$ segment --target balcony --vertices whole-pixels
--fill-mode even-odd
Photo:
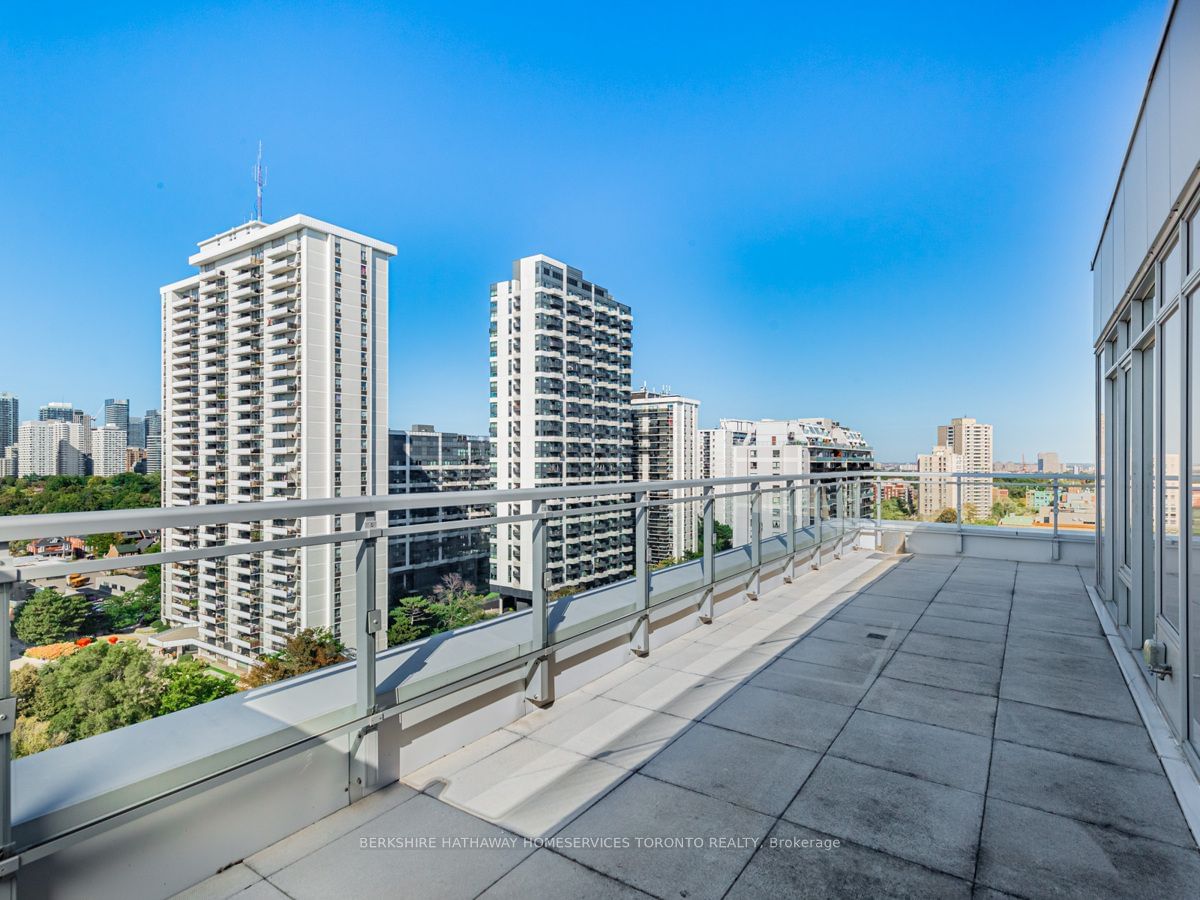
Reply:
[[[1200,877],[1194,829],[1177,801],[1179,759],[1142,718],[1152,706],[1089,591],[1095,548],[1089,536],[1051,531],[876,521],[851,513],[873,475],[779,476],[790,492],[785,533],[765,534],[756,516],[748,543],[551,602],[538,591],[530,609],[386,651],[360,653],[355,661],[36,754],[13,763],[13,819],[21,888],[32,895],[165,895],[195,885],[203,896],[232,896],[244,889],[302,897],[385,893],[398,884],[412,897],[605,894],[668,897],[1073,895],[1095,897],[1138,895],[1148,883],[1163,897],[1188,896]],[[155,522],[168,529],[279,517],[278,504],[91,514],[90,526],[110,530]],[[503,494],[467,493],[303,501],[293,517],[505,502]],[[528,492],[555,506],[552,523],[577,514],[581,534],[592,516],[628,522],[634,510],[602,511],[643,491],[626,485]],[[773,487],[768,476],[704,483],[721,491],[764,494]],[[63,526],[61,519],[0,522],[0,538]],[[280,646],[271,633],[234,643],[247,651]],[[536,541],[524,564],[535,570],[550,550]],[[270,600],[270,627],[284,623],[281,598]],[[646,529],[635,528],[636,559],[646,559]],[[339,542],[365,540],[365,534],[342,532]]]

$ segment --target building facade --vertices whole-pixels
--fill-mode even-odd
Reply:
[[[948,447],[953,453],[961,458],[961,473],[993,473],[993,429],[991,425],[977,422],[974,418],[961,417],[952,419],[949,425],[937,426],[937,445]],[[993,482],[991,478],[962,478],[961,492],[965,518],[972,509],[978,518],[987,516],[991,511]]]
[[[143,417],[134,416],[130,416],[127,432],[127,445],[132,448],[145,449],[146,444],[145,421]]]
[[[942,479],[926,477],[918,480],[918,514],[921,519],[932,520],[947,509],[954,510],[957,516],[958,502],[957,480],[953,478]],[[964,471],[962,457],[949,446],[940,444],[932,448],[931,453],[918,455],[917,464],[918,473],[926,475],[942,474],[951,475]]]
[[[55,419],[23,422],[19,429],[17,451],[18,476],[85,475],[91,450],[90,430],[83,424]]]
[[[634,449],[634,480],[638,482],[692,480],[700,478],[699,402],[666,391],[655,392],[644,389],[632,393]],[[702,513],[699,503],[675,503],[650,508],[647,515],[648,547],[652,564],[681,557],[697,550],[697,519]],[[677,490],[649,492],[651,501],[687,497],[692,491]]]
[[[130,420],[129,411],[129,402],[128,398],[122,399],[109,398],[104,400],[104,426],[113,425],[124,431],[128,443],[128,433]]]
[[[708,478],[741,477],[869,470],[874,464],[873,450],[861,433],[828,418],[805,418],[786,420],[721,420],[719,428],[707,430]],[[718,522],[732,526],[734,546],[750,542],[750,497],[740,496],[716,500],[714,514]],[[782,533],[785,529],[787,496],[781,491],[765,493],[762,500],[762,531],[765,535]],[[799,490],[797,494],[797,520],[801,523],[814,512],[809,490]],[[836,491],[832,488],[826,492],[823,516],[832,517],[839,508]],[[871,498],[859,499],[864,504],[872,502]]]
[[[1039,473],[1053,474],[1064,472],[1064,467],[1060,461],[1059,454],[1055,452],[1039,452],[1037,456],[1037,469]]]
[[[6,392],[0,392],[0,457],[8,447],[16,445],[19,435],[20,420],[19,415],[19,400],[16,395]]]
[[[511,279],[491,285],[490,384],[490,426],[496,487],[501,490],[632,481],[632,315],[629,307],[617,302],[607,290],[585,279],[581,270],[541,254],[515,260]],[[633,572],[632,518],[627,510],[548,519],[546,524],[549,589],[584,588],[627,576]],[[490,580],[494,589],[514,598],[529,598],[536,564],[532,558],[532,524],[509,524],[492,536],[495,558]],[[531,503],[510,504],[509,513],[530,513]]]
[[[203,241],[188,261],[200,271],[161,289],[163,317],[162,498],[164,506],[382,494],[387,483],[387,265],[394,246],[300,214],[270,224],[255,220]],[[355,577],[353,552],[336,544],[163,566],[163,618],[171,623],[198,623],[201,649],[244,663],[282,648],[289,636],[306,627],[328,627],[349,646],[354,646]],[[228,526],[164,531],[163,550],[285,538],[354,529],[353,516],[303,519],[280,518]],[[386,566],[377,566],[376,597],[386,598]]]
[[[160,410],[156,409],[146,410],[144,421],[146,456],[145,461],[147,474],[160,474],[162,469],[162,419]]]
[[[488,437],[437,431],[429,425],[413,425],[410,430],[391,430],[389,438],[389,492],[395,494],[491,489],[490,441]],[[445,576],[456,574],[475,585],[479,592],[486,592],[489,581],[489,530],[485,525],[413,535],[394,535],[388,538],[388,567],[389,595],[392,601],[410,595],[429,595]],[[468,520],[492,515],[492,506],[481,504],[460,507],[426,508],[392,511],[388,524],[399,526],[439,521]]]
[[[1094,283],[1093,325],[1096,379],[1099,541],[1095,587],[1189,760],[1200,769],[1200,523],[1196,522],[1200,499],[1200,114],[1200,0],[1178,0],[1172,5],[1092,263]]]
[[[75,408],[68,402],[51,402],[39,408],[39,421],[51,421],[80,422],[86,415],[83,411]]]
[[[107,424],[101,428],[92,429],[91,436],[92,475],[107,477],[126,472],[126,452],[127,448],[126,433],[119,424]]]

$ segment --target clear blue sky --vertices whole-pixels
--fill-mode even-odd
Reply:
[[[0,34],[0,197],[1,389],[18,393],[26,413],[60,398],[95,411],[106,396],[131,396],[135,413],[159,404],[159,286],[186,275],[196,241],[245,220],[252,208],[251,163],[260,137],[267,153],[266,219],[302,211],[398,244],[391,270],[391,424],[486,432],[488,283],[508,277],[512,258],[540,250],[575,264],[635,310],[634,378],[700,398],[704,425],[723,417],[832,416],[863,430],[883,460],[907,459],[931,445],[937,423],[966,414],[994,424],[999,459],[1056,449],[1071,461],[1092,459],[1091,278],[1088,267],[1166,11],[1167,0],[1098,2],[828,4],[480,4],[207,4],[11,6]]]

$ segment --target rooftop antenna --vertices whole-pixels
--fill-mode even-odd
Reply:
[[[266,179],[266,169],[263,165],[262,160],[262,143],[260,139],[258,146],[258,150],[256,162],[253,168],[253,176],[256,187],[256,202],[255,213],[257,221],[262,221],[263,213],[263,189]]]

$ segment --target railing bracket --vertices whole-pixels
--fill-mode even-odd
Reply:
[[[535,659],[530,663],[526,678],[525,699],[538,706],[547,706],[554,702],[553,680],[551,672],[551,659],[549,654]]]
[[[0,735],[10,734],[13,731],[17,714],[16,707],[16,698],[11,697],[0,699]]]
[[[644,657],[649,654],[650,647],[649,642],[649,615],[643,615],[636,620],[630,641],[630,649],[635,655]]]
[[[16,874],[20,867],[20,855],[14,855],[12,856],[0,856],[0,878],[5,878]]]

